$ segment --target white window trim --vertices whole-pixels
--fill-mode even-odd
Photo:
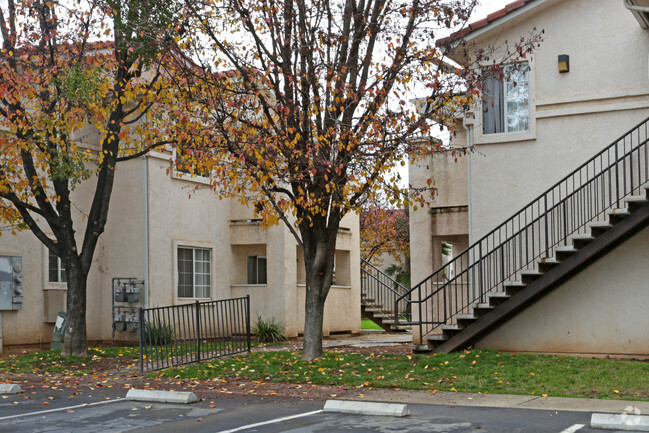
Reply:
[[[215,255],[215,246],[213,243],[197,241],[193,241],[173,240],[173,265],[172,269],[173,293],[173,298],[179,303],[192,302],[198,300],[210,300],[214,298],[215,287],[214,287],[216,264]],[[178,291],[178,285],[179,281],[178,274],[178,248],[184,248],[205,249],[210,250],[210,278],[209,297],[205,298],[199,297],[180,297]]]
[[[43,283],[43,288],[46,290],[67,290],[67,282],[53,282],[49,281],[49,249],[42,244],[42,255],[43,259],[42,261]]]
[[[521,132],[508,132],[485,134],[483,131],[483,123],[482,100],[477,101],[475,120],[475,144],[495,144],[522,141],[536,140],[536,124],[535,69],[535,65],[533,60],[527,61],[529,69],[528,74],[529,100],[529,130]]]

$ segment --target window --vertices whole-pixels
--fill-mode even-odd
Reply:
[[[180,247],[177,250],[178,272],[178,298],[210,298],[211,274],[211,250],[207,249]]]
[[[503,78],[495,77],[488,77],[485,83],[485,87],[483,103],[483,134],[523,132],[529,131],[530,124],[529,105],[529,65],[511,65],[504,68],[504,74]]]
[[[267,284],[267,261],[265,256],[255,255],[249,255],[248,258],[247,268],[248,272],[248,284]]]
[[[61,261],[60,257],[56,256],[50,249],[49,254],[48,266],[49,272],[49,282],[58,283],[67,283],[67,275],[64,267]]]

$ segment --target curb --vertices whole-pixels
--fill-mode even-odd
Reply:
[[[323,409],[324,412],[340,413],[352,414],[385,416],[404,417],[410,414],[407,404],[382,403],[372,402],[349,401],[339,400],[327,400]]]
[[[171,391],[151,390],[144,390],[131,388],[126,395],[126,400],[152,402],[186,404],[198,401],[198,399],[194,393],[190,392]]]
[[[22,392],[22,390],[20,386],[16,384],[0,384],[0,394],[17,394]]]
[[[595,413],[591,415],[591,428],[596,429],[603,429],[627,431],[640,431],[649,432],[649,416],[622,414],[613,414]]]

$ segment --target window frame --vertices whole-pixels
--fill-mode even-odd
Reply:
[[[211,246],[181,243],[174,242],[174,279],[175,283],[174,287],[175,293],[175,297],[180,300],[212,299],[214,290],[213,286],[214,250]],[[192,266],[192,277],[191,296],[181,296],[180,285],[181,280],[180,258],[180,249],[192,250],[192,258],[191,262]],[[209,255],[208,259],[201,262],[209,265],[208,274],[196,272],[197,263],[196,250],[207,251]],[[197,278],[198,274],[204,275],[208,275],[208,283],[199,286],[207,289],[207,296],[197,296]]]
[[[47,265],[47,279],[48,283],[53,284],[65,284],[67,287],[67,273],[63,264],[60,257],[55,254],[48,248],[45,248],[48,254]],[[52,266],[52,259],[56,260],[56,266],[57,280],[55,281],[51,279],[51,271],[55,269]]]
[[[260,285],[264,286],[267,285],[268,278],[267,257],[261,254],[248,254],[247,257],[247,285]],[[265,263],[264,270],[264,275],[263,282],[260,282],[259,273],[259,261],[262,258]],[[255,281],[251,281],[251,268],[250,266],[252,258],[254,261],[254,270],[255,278],[252,279]]]
[[[477,101],[476,112],[475,121],[470,123],[475,127],[473,129],[475,133],[474,144],[496,144],[521,141],[536,140],[536,108],[535,85],[535,67],[534,62],[531,58],[530,60],[515,63],[518,64],[526,63],[527,67],[528,101],[528,130],[524,131],[510,132],[484,133],[484,102],[482,98]],[[503,67],[515,65],[512,63]],[[504,79],[500,82],[505,83]],[[503,102],[507,101],[503,98]]]

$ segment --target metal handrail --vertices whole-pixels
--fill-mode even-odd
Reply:
[[[410,290],[401,284],[393,278],[364,259],[361,259],[361,293],[372,299],[378,304],[382,305],[384,312],[392,314],[396,311],[401,311],[393,309],[396,299]]]
[[[649,179],[648,118],[581,165],[504,222],[475,242],[429,276],[396,299],[395,309],[411,308],[415,315],[410,321],[399,320],[402,324],[419,325],[420,337],[437,332],[442,324],[453,324],[457,315],[471,312],[471,305],[485,301],[487,293],[504,291],[503,282],[519,279],[521,271],[532,268],[539,259],[550,256],[556,246],[565,245],[570,236],[583,232],[587,224],[599,220],[606,211],[620,206],[624,198],[637,192]],[[451,270],[455,270],[455,275],[448,280]]]

